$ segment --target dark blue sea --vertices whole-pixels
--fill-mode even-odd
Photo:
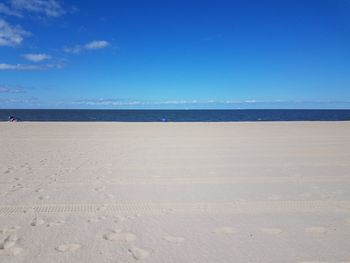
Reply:
[[[3,109],[0,112],[0,121],[7,121],[10,114],[23,121],[56,121],[103,122],[160,122],[164,121],[171,122],[232,122],[255,121],[345,121],[350,120],[350,110],[269,110],[41,110]]]

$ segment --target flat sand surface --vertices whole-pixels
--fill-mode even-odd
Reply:
[[[350,262],[350,122],[199,123],[0,123],[0,262],[51,263],[65,262],[111,263],[126,262],[187,263],[271,262],[340,263]]]

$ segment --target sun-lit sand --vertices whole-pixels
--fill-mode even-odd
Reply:
[[[172,263],[283,262],[319,262],[339,263],[350,262],[350,122],[208,123],[25,123],[0,123],[0,262],[50,263],[89,262],[93,263],[142,262]]]

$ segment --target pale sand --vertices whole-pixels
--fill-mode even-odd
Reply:
[[[141,262],[178,263],[274,262],[278,263],[299,262],[350,262],[350,122],[282,122],[274,123],[0,123],[0,262],[50,263],[89,262]]]

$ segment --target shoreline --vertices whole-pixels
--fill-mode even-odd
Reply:
[[[50,123],[81,123],[94,124],[98,123],[109,124],[138,124],[136,123],[143,124],[212,124],[210,123],[217,124],[229,124],[252,123],[260,123],[264,124],[281,123],[283,124],[292,123],[338,123],[336,122],[343,123],[350,123],[350,120],[310,120],[306,120],[302,121],[298,120],[299,121],[168,121],[164,122],[160,121],[22,121],[14,122],[4,121],[0,121],[0,123],[35,123],[39,124]]]

